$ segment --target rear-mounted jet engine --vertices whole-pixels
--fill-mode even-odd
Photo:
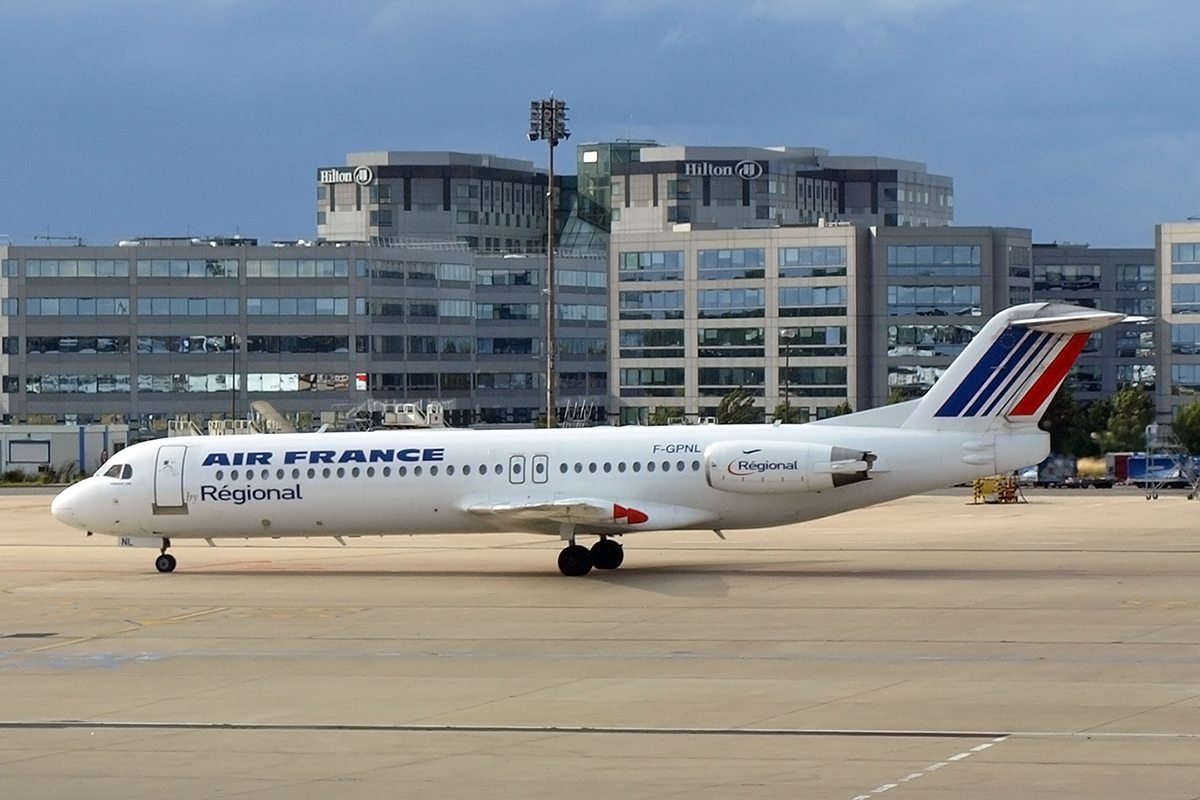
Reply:
[[[712,488],[735,493],[766,494],[825,490],[871,479],[869,473],[876,458],[874,454],[860,450],[834,446],[797,443],[757,442],[718,442],[707,447],[704,454],[707,481]]]

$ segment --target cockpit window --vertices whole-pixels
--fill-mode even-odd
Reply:
[[[124,464],[122,469],[121,478],[124,480],[128,480],[132,478],[133,472],[132,466],[128,464]]]
[[[104,477],[108,477],[118,479],[120,478],[123,465],[118,464],[112,466],[104,473]]]
[[[115,464],[108,469],[104,474],[105,477],[121,480],[128,480],[132,478],[133,470],[131,464]]]

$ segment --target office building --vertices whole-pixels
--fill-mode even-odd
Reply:
[[[252,400],[265,399],[303,425],[314,424],[324,411],[353,408],[367,401],[441,401],[452,424],[531,424],[544,410],[544,255],[476,253],[464,245],[371,246],[367,244],[259,246],[252,240],[134,240],[110,247],[0,247],[0,417],[9,422],[130,422],[133,429],[162,429],[164,420],[180,415],[246,417]],[[601,420],[607,392],[607,268],[603,258],[584,256],[559,260],[559,397],[586,407]]]
[[[610,306],[617,312],[610,338],[613,384],[611,403],[625,422],[646,421],[657,413],[688,418],[714,417],[719,399],[740,385],[757,398],[761,416],[767,419],[785,399],[801,419],[826,417],[843,402],[858,410],[922,395],[993,312],[1031,297],[1030,232],[1022,229],[974,227],[870,228],[848,224],[696,230],[693,225],[679,224],[666,231],[612,232]]]
[[[1034,299],[1057,301],[1151,318],[1156,316],[1155,251],[1151,248],[1093,248],[1085,244],[1056,243],[1033,245]],[[1126,323],[1096,332],[1090,338],[1069,377],[1077,400],[1088,401],[1110,396],[1124,385],[1139,385],[1153,390],[1157,374],[1155,325]]]
[[[443,241],[460,243],[473,250],[484,252],[524,253],[545,252],[547,171],[535,168],[531,161],[457,152],[386,151],[348,153],[345,167],[322,167],[316,171],[316,228],[318,241],[349,242]],[[561,231],[574,196],[575,176],[556,177],[556,197],[561,210],[556,215],[557,233]]]
[[[725,229],[827,222],[848,222],[867,227],[939,227],[953,223],[953,182],[951,177],[931,174],[923,163],[872,156],[832,156],[825,149],[806,147],[737,147],[671,146],[631,141],[583,144],[577,147],[578,190],[582,199],[578,216],[613,234],[666,230],[676,223]]]
[[[1158,346],[1156,394],[1156,405],[1160,421],[1169,421],[1179,407],[1200,399],[1200,221],[1157,224],[1155,231],[1155,261],[1158,280],[1155,301],[1159,310],[1154,331]]]

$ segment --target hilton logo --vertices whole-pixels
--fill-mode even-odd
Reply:
[[[375,178],[372,168],[368,166],[360,166],[352,168],[323,168],[318,171],[319,182],[323,184],[340,184],[353,183],[364,186],[372,184]]]
[[[711,162],[684,162],[683,174],[687,176],[702,176],[738,177],[744,180],[752,180],[761,177],[764,171],[762,164],[758,161],[748,160],[743,160],[733,164],[718,164]]]

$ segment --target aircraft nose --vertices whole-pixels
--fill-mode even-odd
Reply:
[[[56,496],[52,502],[51,507],[51,513],[56,519],[65,524],[73,526],[79,526],[75,516],[72,504],[72,496],[77,494],[77,487],[72,486],[65,489]]]

